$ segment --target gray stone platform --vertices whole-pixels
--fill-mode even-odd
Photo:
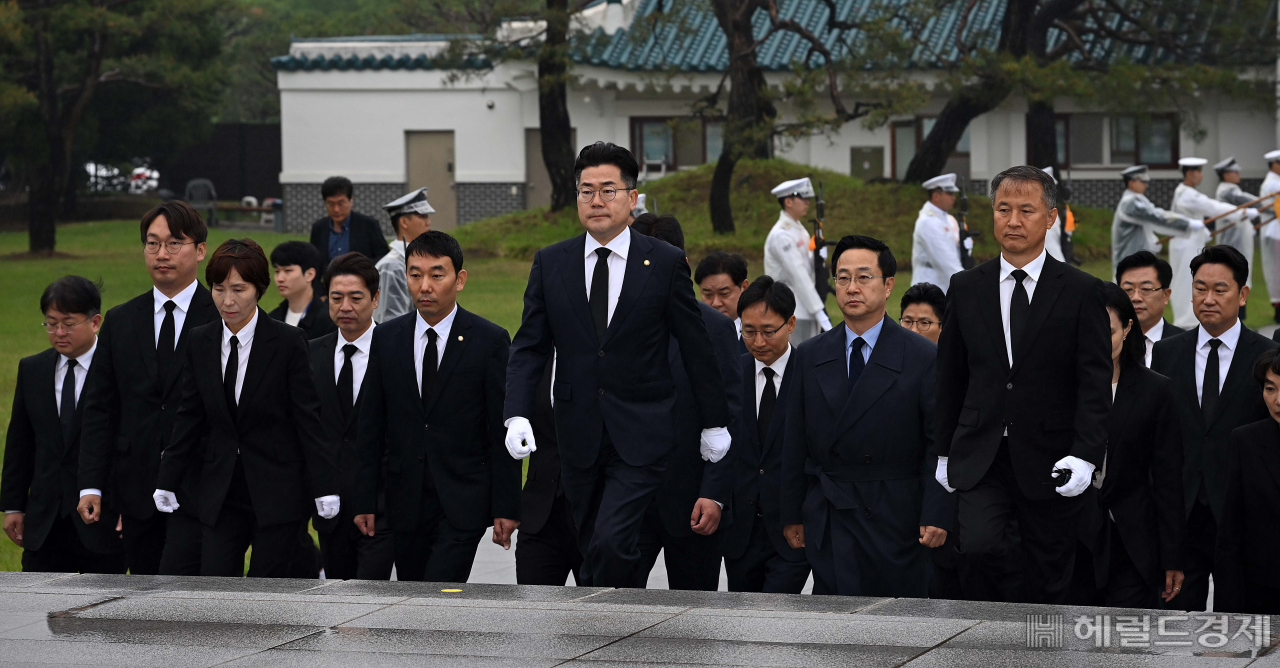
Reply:
[[[1205,622],[1194,618],[1159,623],[1154,612],[918,600],[471,584],[201,578],[1,573],[0,578],[0,665],[184,666],[553,666],[568,663],[592,665],[951,666],[1253,666],[1280,668],[1280,651],[1267,655],[1274,642],[1239,633],[1243,620],[1232,620],[1222,643],[1196,630]],[[1121,647],[1121,635],[1140,628],[1143,615],[1148,614],[1146,646]],[[1048,615],[1036,642],[1050,647],[1029,649],[1027,614]],[[1108,620],[1106,644],[1101,633],[1082,639],[1080,629],[1103,629],[1079,619]],[[1252,620],[1256,631],[1270,628],[1267,618]],[[1160,642],[1188,642],[1191,646],[1156,645]]]

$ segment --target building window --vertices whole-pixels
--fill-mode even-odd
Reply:
[[[891,124],[891,135],[894,178],[900,181],[904,179],[910,164],[923,140],[933,128],[936,123],[936,117],[922,117],[907,121],[898,121]],[[970,135],[968,127],[958,141],[955,149],[947,163],[946,171],[965,172],[961,176],[967,179],[967,162],[970,151]],[[962,162],[965,166],[959,166]]]
[[[632,117],[631,122],[632,150],[640,158],[642,171],[672,170],[692,167],[716,160],[722,151],[723,141],[723,124],[690,117]]]
[[[1175,168],[1178,154],[1178,123],[1174,115],[1108,117],[1102,114],[1058,114],[1055,119],[1055,129],[1058,164],[1064,168],[1125,166],[1142,163],[1155,168]]]

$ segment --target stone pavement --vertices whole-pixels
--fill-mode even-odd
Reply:
[[[1220,640],[1195,617],[1161,624],[1150,611],[1143,637],[1143,612],[922,600],[500,585],[6,573],[0,574],[0,665],[255,666],[552,666],[570,663],[595,666],[684,665],[841,666],[1131,666],[1280,667],[1280,656],[1270,656],[1270,618],[1231,621]],[[1047,615],[1029,634],[1027,614]],[[1027,649],[1032,636],[1042,648]]]

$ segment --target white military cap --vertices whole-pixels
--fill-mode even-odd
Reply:
[[[809,177],[799,178],[781,183],[772,190],[771,194],[778,198],[784,198],[794,196],[805,198],[810,198],[814,197],[814,191]]]
[[[1179,159],[1178,163],[1180,167],[1199,168],[1207,164],[1207,159],[1195,157],[1187,157]]]
[[[925,181],[922,185],[924,189],[929,190],[941,189],[945,192],[958,192],[959,190],[956,185],[956,174],[954,173],[940,175]]]
[[[394,218],[401,215],[413,213],[420,214],[428,214],[436,212],[430,205],[427,198],[428,187],[422,187],[407,194],[383,206],[389,217]]]
[[[1041,170],[1051,177],[1055,183],[1057,183],[1057,179],[1054,173],[1054,168],[1051,166],[1049,166],[1041,169]]]
[[[1121,176],[1126,180],[1134,180],[1149,181],[1148,169],[1147,165],[1134,165],[1122,171]]]
[[[1280,149],[1274,150],[1264,154],[1264,159],[1270,162],[1280,161]]]
[[[1240,167],[1234,156],[1225,159],[1215,164],[1213,168],[1217,173],[1234,172],[1240,172]]]
[[[646,205],[646,195],[642,193],[637,195],[637,202],[635,208],[632,209],[631,214],[632,216],[637,217],[648,212]]]

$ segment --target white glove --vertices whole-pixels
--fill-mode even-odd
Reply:
[[[180,508],[174,492],[158,489],[153,494],[153,499],[158,511],[166,513],[171,513]]]
[[[948,470],[948,457],[939,455],[935,474],[935,478],[940,485],[949,493],[957,491],[949,485]]]
[[[1205,224],[1201,221],[1191,220],[1188,227],[1188,231],[1194,233],[1207,232],[1207,228]]]
[[[703,429],[700,438],[700,452],[703,459],[712,463],[720,461],[728,452],[731,442],[731,437],[726,427]]]
[[[1259,214],[1258,209],[1254,208],[1245,208],[1245,214],[1244,218],[1250,220],[1256,218]]]
[[[323,519],[331,519],[338,514],[340,506],[340,497],[336,495],[328,495],[314,499],[318,515]]]
[[[508,429],[505,441],[506,448],[513,458],[519,460],[527,457],[536,450],[535,438],[531,425],[527,419],[522,417],[513,417],[508,422]]]
[[[1057,493],[1065,497],[1074,497],[1084,492],[1091,483],[1095,465],[1073,456],[1068,456],[1061,459],[1053,465],[1055,469],[1070,469],[1072,478],[1064,485],[1056,488]]]
[[[825,262],[828,257],[828,248],[824,245],[819,251],[820,256]]]
[[[833,325],[824,309],[823,311],[817,312],[816,319],[820,327],[821,331],[828,331],[832,329]]]
[[[972,237],[966,237],[963,242],[963,244],[966,250],[972,251],[974,244]]]

